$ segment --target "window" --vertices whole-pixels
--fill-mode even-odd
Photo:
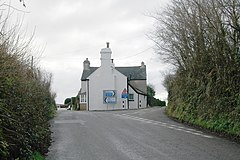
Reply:
[[[80,95],[80,103],[86,103],[86,95],[84,94],[82,95]]]
[[[134,101],[134,94],[129,94],[129,101]]]

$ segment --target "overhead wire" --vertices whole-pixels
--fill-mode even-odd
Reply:
[[[150,49],[154,48],[153,47],[152,45],[151,47],[149,47],[145,49],[144,50],[137,53],[133,55],[123,57],[117,58],[115,58],[115,60],[119,60],[128,59],[128,58],[136,56],[141,54],[144,53]]]

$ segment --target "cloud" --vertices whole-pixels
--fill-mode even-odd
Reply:
[[[68,97],[75,96],[80,88],[80,79],[82,71],[83,60],[88,57],[92,66],[100,66],[100,50],[106,46],[105,42],[109,40],[113,55],[116,66],[130,66],[139,65],[142,61],[146,62],[148,74],[148,83],[155,85],[157,97],[166,97],[166,92],[161,83],[163,79],[162,72],[168,70],[168,66],[160,61],[158,55],[156,55],[151,47],[154,45],[146,36],[152,28],[154,20],[145,14],[152,12],[166,4],[167,0],[163,1],[155,0],[148,1],[142,0],[133,0],[129,1],[123,0],[53,0],[49,1],[33,0],[35,1],[26,0],[27,9],[23,8],[17,1],[12,3],[17,7],[30,12],[24,15],[24,22],[28,29],[32,30],[32,28],[36,27],[35,37],[39,44],[45,46],[45,50],[41,58],[40,65],[46,70],[53,73],[53,89],[57,94],[57,103],[63,103],[64,99]]]

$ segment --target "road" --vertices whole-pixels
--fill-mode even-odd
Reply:
[[[48,160],[240,160],[240,145],[222,138],[217,137],[173,121],[164,115],[164,109],[155,107],[153,108],[137,110],[119,111],[95,112],[80,112],[63,110],[59,111],[57,117],[52,121],[53,141],[47,157]]]

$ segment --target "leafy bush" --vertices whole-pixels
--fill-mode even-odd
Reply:
[[[33,157],[32,155],[32,160],[45,160],[45,158],[38,152],[34,152]]]
[[[36,151],[44,155],[47,151],[50,144],[50,138],[51,132],[50,132],[48,120],[54,116],[55,112],[55,94],[51,93],[51,74],[45,73],[43,72],[32,63],[29,60],[28,52],[30,45],[30,41],[25,42],[20,38],[24,38],[16,31],[17,26],[7,29],[7,21],[1,21],[0,28],[1,26],[0,33],[0,155],[1,159],[19,159],[24,160],[31,159],[33,153]]]
[[[66,98],[64,102],[65,105],[71,104],[71,98]]]
[[[148,85],[147,87],[147,91],[148,99],[147,99],[149,107],[150,106],[166,106],[166,102],[164,101],[162,101],[154,97],[155,95],[155,91],[153,86],[152,85]]]

